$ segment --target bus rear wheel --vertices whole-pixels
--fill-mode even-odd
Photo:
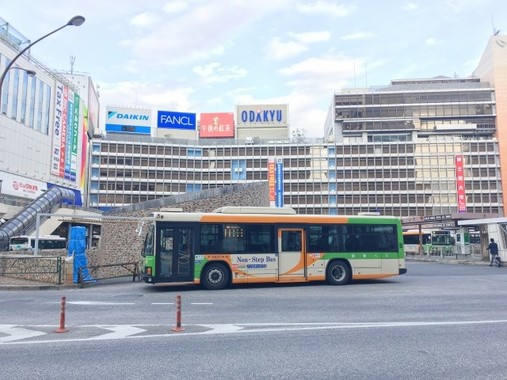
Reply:
[[[224,289],[228,285],[229,281],[229,273],[227,269],[224,264],[220,263],[210,263],[205,267],[202,278],[202,284],[205,289],[211,290],[215,290]]]
[[[351,270],[349,266],[345,261],[339,260],[334,261],[330,262],[327,268],[326,273],[326,278],[327,282],[331,285],[345,285],[350,281],[351,277]]]

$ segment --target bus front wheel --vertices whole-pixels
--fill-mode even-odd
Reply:
[[[220,263],[210,263],[205,267],[202,278],[202,284],[205,289],[212,290],[217,290],[225,288],[229,282],[229,273],[227,269],[224,264]]]
[[[340,260],[336,260],[329,263],[326,273],[326,278],[327,282],[331,285],[345,285],[350,281],[351,277],[351,270],[348,264],[344,261]]]

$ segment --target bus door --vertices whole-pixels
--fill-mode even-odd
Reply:
[[[304,280],[306,277],[306,261],[305,246],[304,229],[279,228],[278,231],[278,245],[279,267],[279,282],[295,282]]]
[[[195,240],[195,229],[191,227],[183,227],[164,223],[159,225],[159,230],[157,234],[158,239],[156,249],[157,254],[156,263],[158,277],[163,281],[169,281],[184,282],[193,280],[193,263]]]

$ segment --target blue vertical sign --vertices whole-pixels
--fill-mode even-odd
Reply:
[[[283,163],[282,159],[277,159],[276,166],[276,174],[275,195],[275,206],[278,207],[283,207],[284,205],[283,192],[284,188],[283,183]]]

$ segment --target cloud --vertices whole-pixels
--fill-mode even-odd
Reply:
[[[332,82],[333,78],[337,78],[344,75],[349,76],[353,73],[355,60],[338,55],[333,56],[328,56],[309,58],[279,70],[280,74],[287,76],[298,76],[302,78],[325,78],[327,81]]]
[[[418,9],[420,7],[416,4],[411,2],[404,4],[401,9],[405,11],[414,11]]]
[[[137,26],[142,26],[144,27],[152,25],[156,20],[156,16],[153,14],[146,12],[144,12],[133,17],[131,21],[131,24]]]
[[[295,33],[289,33],[289,36],[293,37],[296,40],[301,43],[307,44],[319,42],[327,41],[330,39],[331,33],[328,31],[319,31],[321,32],[317,32]]]
[[[328,31],[322,31],[318,32],[292,33],[288,33],[288,37],[292,39],[285,41],[278,37],[274,37],[270,40],[265,49],[265,55],[267,59],[282,60],[294,57],[308,50],[310,44],[326,41],[330,39],[331,33]]]
[[[449,9],[450,10],[456,13],[459,13],[467,10],[474,7],[478,7],[485,6],[484,4],[484,0],[446,0],[445,3]]]
[[[164,12],[170,12],[167,17],[160,19],[150,32],[130,38],[128,42],[128,47],[131,53],[144,58],[148,67],[175,65],[206,59],[221,54],[229,47],[234,45],[234,41],[242,36],[242,32],[249,28],[265,16],[275,14],[287,9],[290,4],[291,0],[259,0],[255,2],[227,0],[216,2],[194,1],[192,5],[185,8],[179,3],[170,3],[164,7]]]
[[[228,82],[232,80],[238,79],[246,76],[247,70],[238,66],[232,66],[227,68],[223,67],[220,63],[216,62],[212,62],[205,65],[197,66],[193,67],[193,72],[205,81],[204,82],[208,84],[213,83],[224,83]]]
[[[293,41],[282,41],[280,38],[274,37],[268,44],[265,49],[265,55],[268,59],[281,60],[293,57],[307,50],[308,49],[306,45]]]
[[[339,89],[346,87],[354,75],[354,68],[357,61],[341,55],[329,55],[320,57],[306,59],[281,69],[278,72],[287,79],[285,83],[289,88],[289,95],[279,98],[290,105],[289,117],[291,129],[305,129],[308,137],[322,137],[327,111],[331,103],[332,94]]]
[[[296,6],[296,10],[302,13],[317,13],[335,16],[343,17],[348,15],[356,9],[354,6],[348,6],[337,4],[332,1],[318,0],[308,3],[304,4],[300,4]]]
[[[443,43],[443,41],[439,40],[435,39],[437,38],[430,37],[425,40],[425,44],[429,46],[434,46],[439,45]]]
[[[158,85],[148,84],[141,82],[126,82],[108,83],[104,82],[100,83],[101,113],[105,115],[105,108],[108,106],[115,106],[141,108],[152,109],[153,113],[156,110],[179,110],[183,111],[194,110],[194,105],[190,100],[194,92],[193,88],[187,87],[173,88],[169,89],[163,84]],[[121,99],[121,104],[118,103],[118,99]]]
[[[183,1],[173,1],[165,4],[162,8],[164,12],[169,14],[180,13],[187,9],[188,7],[188,3]]]
[[[370,32],[356,32],[358,33],[354,33],[346,35],[341,37],[341,40],[361,40],[370,38],[374,37],[374,34]]]

